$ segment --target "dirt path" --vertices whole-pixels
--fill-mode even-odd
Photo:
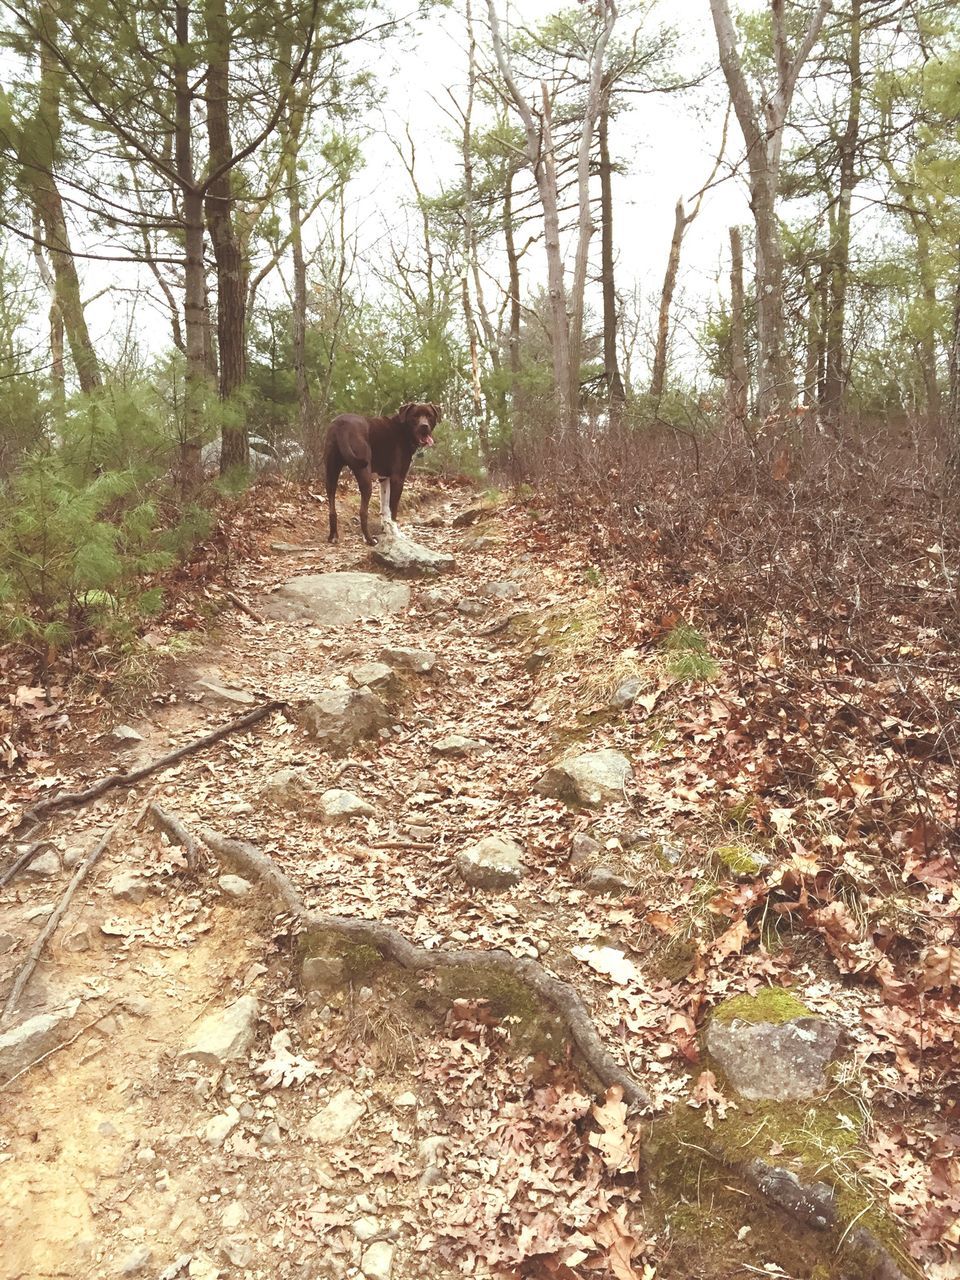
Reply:
[[[684,1099],[696,1070],[683,1056],[686,993],[671,978],[663,922],[652,922],[644,894],[677,871],[676,800],[640,771],[622,798],[593,813],[537,794],[534,783],[566,747],[618,749],[637,761],[649,752],[649,715],[663,686],[657,663],[616,647],[604,588],[569,548],[545,547],[535,516],[493,509],[465,522],[478,497],[440,491],[406,516],[414,538],[457,557],[454,572],[412,584],[409,609],[339,629],[225,613],[216,640],[179,664],[179,695],[137,726],[144,736],[127,761],[158,756],[253,702],[274,697],[295,704],[348,681],[348,668],[379,660],[384,648],[409,646],[436,654],[429,674],[402,672],[394,727],[340,759],[325,754],[283,713],[136,788],[51,825],[53,847],[68,864],[119,816],[123,829],[56,936],[30,986],[23,1013],[79,1002],[69,1026],[76,1039],[0,1093],[0,1276],[301,1277],[389,1277],[515,1274],[652,1276],[643,1258],[656,1259],[657,1274],[734,1276],[776,1260],[777,1242],[745,1206],[719,1257],[696,1266],[671,1254],[671,1230],[646,1208],[635,1160],[637,1137],[616,1110],[597,1114],[588,1139],[583,1122],[593,1102],[565,1069],[530,1060],[508,1047],[482,1006],[460,1006],[442,1024],[426,998],[419,1021],[388,983],[343,980],[306,993],[294,987],[285,931],[266,903],[207,872],[196,887],[183,879],[180,851],[138,819],[151,798],[195,830],[203,825],[256,845],[283,869],[312,908],[384,921],[425,947],[497,947],[541,961],[580,990],[610,1045],[662,1108]],[[240,566],[232,589],[257,612],[270,613],[274,588],[297,574],[376,569],[350,521],[338,549],[323,544],[322,509],[289,505],[264,537],[261,560]],[[44,914],[64,887],[64,874],[12,883],[0,896],[0,975],[5,989]],[[210,1016],[245,994],[259,1001],[255,1041],[234,1061],[211,1063],[178,1056]],[[519,843],[527,871],[506,895],[468,888],[453,869],[462,847],[491,834]],[[323,821],[317,797],[335,786],[359,794],[373,812],[336,826]],[[612,710],[609,695],[631,673],[639,680],[632,709]],[[476,740],[463,757],[438,755],[435,744],[454,734]],[[588,830],[595,844],[587,861],[571,860],[572,841]],[[830,991],[831,1008],[856,1017],[857,996]],[[615,893],[597,893],[597,862]],[[624,1144],[616,1158],[597,1136]]]

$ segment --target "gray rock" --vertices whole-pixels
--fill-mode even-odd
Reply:
[[[455,561],[451,555],[434,551],[410,540],[406,537],[397,537],[385,529],[372,551],[373,560],[389,569],[406,576],[431,576],[455,569]]]
[[[266,1125],[261,1134],[259,1140],[259,1145],[268,1148],[281,1146],[282,1142],[282,1133],[278,1123],[275,1121],[271,1121]]]
[[[432,827],[418,824],[414,824],[407,827],[407,834],[414,840],[420,842],[431,840],[435,838],[436,833]]]
[[[344,979],[344,963],[341,957],[315,955],[305,959],[301,968],[301,984],[304,991],[330,991],[342,986]]]
[[[92,950],[98,941],[99,931],[90,924],[86,923],[79,926],[66,936],[61,944],[64,951],[72,953],[80,953]]]
[[[518,583],[508,580],[492,580],[482,585],[479,589],[479,595],[484,598],[493,600],[508,601],[516,599],[522,595],[522,587]]]
[[[466,596],[459,600],[456,607],[459,612],[466,616],[480,616],[486,613],[488,608],[487,602],[478,597]]]
[[[837,1055],[842,1034],[840,1027],[817,1017],[802,1017],[781,1023],[749,1022],[736,1018],[727,1023],[712,1018],[706,1036],[707,1050],[722,1070],[732,1089],[746,1099],[783,1101],[811,1097],[825,1090],[830,1083],[828,1067]]]
[[[144,736],[131,726],[124,724],[115,725],[110,731],[109,735],[119,747],[131,746],[144,741]]]
[[[426,588],[420,592],[418,602],[421,607],[430,611],[450,608],[452,603],[444,592],[437,588]]]
[[[145,1244],[141,1244],[132,1251],[121,1264],[118,1275],[125,1276],[132,1276],[142,1274],[151,1263],[153,1259],[152,1249]]]
[[[268,775],[261,786],[260,793],[263,800],[281,807],[288,808],[302,809],[312,793],[306,777],[292,768],[283,768],[275,771]]]
[[[300,714],[309,735],[318,741],[321,746],[333,754],[344,754],[361,740],[375,736],[391,723],[391,716],[383,702],[367,688],[356,690],[329,690],[318,695],[302,708]]]
[[[337,1093],[306,1125],[305,1132],[307,1137],[318,1142],[329,1143],[342,1140],[354,1127],[366,1111],[366,1106],[362,1099],[350,1088],[345,1088]]]
[[[227,1236],[220,1243],[220,1247],[223,1258],[233,1266],[244,1270],[248,1268],[253,1260],[253,1248],[250,1242],[241,1236]]]
[[[410,590],[405,584],[388,580],[376,574],[356,572],[337,572],[297,577],[285,583],[265,605],[263,610],[272,616],[291,621],[303,620],[319,626],[348,626],[363,618],[382,618],[406,610],[410,600]]]
[[[550,661],[551,656],[549,650],[543,649],[538,649],[529,654],[524,663],[525,670],[531,675],[537,675]]]
[[[326,820],[331,823],[346,821],[356,817],[371,817],[375,812],[373,806],[351,791],[338,788],[333,788],[324,792],[320,798],[320,806]]]
[[[602,847],[598,841],[583,833],[576,833],[571,840],[570,861],[571,865],[580,866],[587,862],[601,851]]]
[[[395,670],[384,662],[372,662],[357,665],[349,670],[349,675],[357,686],[369,688],[383,697],[392,698],[396,697],[400,691],[400,681]]]
[[[462,757],[478,751],[485,751],[489,749],[486,744],[478,740],[456,734],[452,734],[440,739],[432,744],[432,748],[437,754],[448,757]]]
[[[465,882],[475,887],[490,890],[506,889],[519,883],[525,874],[522,849],[511,839],[498,836],[489,836],[458,853],[455,860],[456,869]]]
[[[74,1000],[58,1009],[32,1017],[0,1034],[0,1083],[8,1080],[33,1064],[67,1038],[68,1028],[80,1005],[80,1000]]]
[[[222,1113],[211,1118],[203,1128],[202,1137],[207,1144],[214,1147],[220,1147],[240,1122],[240,1117],[238,1109],[231,1105]]]
[[[364,1252],[361,1263],[361,1271],[366,1280],[389,1280],[392,1274],[395,1246],[388,1241],[378,1240],[369,1245]]]
[[[595,895],[608,894],[621,896],[629,892],[631,887],[630,883],[608,866],[602,864],[592,867],[585,877],[583,883],[588,892]]]
[[[215,680],[208,678],[203,678],[195,681],[195,688],[216,701],[241,706],[251,706],[257,702],[256,696],[246,690],[225,685]]]
[[[149,891],[149,882],[138,873],[133,871],[121,871],[113,876],[109,883],[109,889],[113,898],[137,904],[141,904],[145,899]]]
[[[494,514],[494,508],[487,505],[483,504],[466,508],[453,517],[450,525],[454,528],[464,528],[474,524],[480,520]]]
[[[381,651],[380,658],[383,663],[419,674],[428,674],[433,671],[437,661],[437,656],[434,652],[415,648],[397,647],[388,647]]]
[[[607,801],[623,800],[625,784],[631,773],[631,765],[625,756],[615,750],[603,749],[570,757],[548,770],[535,786],[534,790],[543,795],[558,798],[567,803],[596,807]]]
[[[241,899],[250,895],[254,889],[251,882],[237,875],[226,873],[217,878],[220,890],[229,897],[236,899]]]
[[[469,545],[471,549],[476,551],[493,550],[501,546],[500,540],[494,537],[483,535],[476,535],[469,538]]]
[[[195,1029],[192,1041],[177,1055],[180,1059],[207,1065],[220,1066],[229,1061],[243,1058],[253,1042],[259,1010],[259,1002],[253,994],[243,996],[229,1006],[206,1017]]]
[[[65,870],[73,870],[85,855],[85,851],[82,847],[76,846],[71,846],[64,851],[62,855],[62,864]]]
[[[60,874],[61,868],[60,860],[55,850],[49,849],[34,857],[27,865],[22,874],[31,879],[39,880],[52,878]]]
[[[356,1219],[352,1225],[352,1229],[356,1238],[362,1242],[368,1241],[381,1230],[381,1225],[378,1219],[372,1216],[368,1215]]]
[[[16,936],[4,931],[0,931],[0,954],[4,954],[13,949],[19,940]]]
[[[626,709],[632,705],[641,691],[643,683],[639,677],[634,676],[624,679],[611,696],[609,704],[613,709]]]

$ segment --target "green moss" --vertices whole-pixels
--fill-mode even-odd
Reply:
[[[810,1010],[792,993],[780,987],[763,988],[757,995],[742,994],[725,1001],[714,1009],[712,1017],[719,1022],[728,1023],[737,1020],[753,1023],[769,1023],[778,1025],[796,1018],[812,1016]]]
[[[716,847],[713,851],[713,858],[721,866],[738,876],[753,877],[758,875],[770,861],[761,849],[743,843],[734,843]]]
[[[493,1013],[509,1032],[512,1046],[519,1052],[527,1054],[541,1051],[554,1060],[562,1060],[565,1038],[563,1027],[547,1009],[533,990],[503,970],[483,963],[479,958],[476,966],[439,969],[437,987],[447,999],[482,999],[488,1002]]]

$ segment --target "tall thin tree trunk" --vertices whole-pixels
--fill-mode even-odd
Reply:
[[[513,183],[514,173],[512,169],[508,176],[504,191],[503,208],[503,227],[508,269],[509,293],[508,348],[511,377],[511,399],[514,416],[518,414],[522,404],[521,369],[521,316],[519,259],[515,239],[513,223]]]
[[[833,241],[829,251],[830,277],[830,304],[824,318],[826,333],[826,370],[822,410],[825,418],[836,421],[842,412],[847,376],[844,342],[844,332],[850,251],[852,196],[858,181],[857,168],[862,92],[861,49],[861,0],[851,0],[850,23],[850,42],[847,62],[850,79],[850,97],[845,128],[840,141],[839,154],[840,158],[836,216]]]
[[[746,355],[746,333],[742,238],[739,226],[732,226],[729,231],[731,251],[731,331],[730,335],[731,355],[729,406],[732,418],[741,423],[746,420],[749,377]]]
[[[605,93],[598,120],[599,166],[601,222],[601,277],[603,312],[604,375],[611,417],[618,417],[626,397],[618,360],[618,319],[615,274],[613,228],[612,167],[609,148],[609,98]]]
[[[195,487],[202,478],[201,457],[204,412],[209,387],[205,349],[205,297],[203,197],[196,184],[193,166],[192,135],[192,95],[188,74],[190,54],[190,14],[188,0],[175,0],[175,29],[178,48],[182,51],[175,69],[175,158],[181,191],[184,243],[184,334],[186,358],[186,388],[180,464],[181,485],[185,492]]]
[[[934,424],[941,420],[943,408],[937,370],[937,347],[935,317],[938,304],[937,283],[930,258],[929,245],[929,226],[921,217],[914,218],[917,251],[917,259],[920,293],[924,303],[924,322],[919,338],[919,355],[925,390],[927,416]]]
[[[57,43],[59,23],[55,0],[41,0],[39,22],[44,38],[40,41],[39,56],[40,75],[38,120],[33,139],[37,153],[31,168],[31,195],[39,218],[54,274],[57,304],[81,390],[88,393],[100,387],[102,380],[98,359],[86,323],[79,280],[60,193],[55,176],[61,130],[59,77],[61,73],[53,51]]]
[[[556,163],[552,131],[552,109],[546,83],[541,83],[543,108],[542,123],[542,154],[537,172],[544,217],[545,247],[547,259],[551,323],[551,345],[555,390],[561,435],[571,428],[571,419],[576,413],[576,403],[571,403],[570,395],[572,379],[569,323],[563,261],[561,253]],[[579,391],[579,369],[577,379]]]
[[[50,376],[54,414],[58,421],[62,419],[65,405],[64,327],[62,310],[58,299],[56,279],[44,255],[39,212],[34,208],[34,236],[33,251],[41,279],[50,299],[48,318],[51,354]]]
[[[249,439],[240,399],[247,378],[246,333],[247,268],[234,224],[233,151],[229,116],[231,35],[225,0],[205,0],[208,58],[206,93],[209,164],[212,177],[205,190],[205,213],[217,270],[217,324],[219,371],[219,392],[223,410],[220,472],[249,466]]]
[[[658,317],[657,336],[650,388],[650,395],[658,403],[663,396],[667,363],[671,307],[678,273],[683,236],[687,222],[682,198],[675,207],[675,222],[661,294]]]

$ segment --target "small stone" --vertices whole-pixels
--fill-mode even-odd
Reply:
[[[192,1255],[185,1253],[175,1258],[173,1262],[160,1273],[157,1280],[175,1280],[186,1272],[192,1261]]]
[[[4,931],[0,931],[0,954],[4,954],[9,951],[15,946],[19,939],[15,936]]]
[[[61,944],[63,951],[71,953],[80,953],[92,950],[98,940],[99,932],[89,924],[83,924],[66,936]]]
[[[417,1096],[412,1092],[408,1091],[397,1096],[394,1100],[394,1106],[399,1109],[412,1109],[417,1107],[418,1103]]]
[[[237,875],[226,873],[218,877],[218,884],[221,891],[229,897],[239,899],[249,896],[253,890],[253,886],[251,882]]]
[[[421,1174],[418,1183],[421,1189],[428,1189],[441,1183],[446,1179],[443,1171],[438,1165],[428,1165]]]
[[[631,885],[608,866],[602,865],[595,865],[588,873],[584,879],[583,883],[588,892],[595,895],[606,894],[621,896],[629,892]]]
[[[542,956],[547,954],[550,950],[551,945],[548,939],[536,940],[535,945],[538,955]]]
[[[132,1276],[140,1274],[149,1266],[153,1258],[152,1250],[145,1244],[140,1244],[126,1258],[120,1266],[119,1272],[120,1276]]]
[[[220,1147],[239,1122],[240,1118],[238,1109],[231,1106],[225,1112],[210,1119],[203,1128],[201,1136],[207,1144],[216,1147]]]
[[[609,748],[570,757],[546,771],[534,788],[539,794],[560,799],[567,803],[596,807],[608,801],[623,800],[626,783],[632,771],[629,760],[621,753]]]
[[[432,827],[417,825],[411,825],[407,827],[407,832],[412,839],[419,842],[424,842],[429,841],[435,838],[435,833]]]
[[[59,857],[51,848],[34,857],[27,865],[23,873],[28,878],[38,880],[52,878],[60,874],[61,868]]]
[[[224,1229],[229,1232],[236,1231],[248,1218],[248,1213],[243,1204],[238,1201],[232,1201],[225,1206],[221,1214],[221,1223]]]
[[[522,588],[518,583],[508,580],[493,580],[482,585],[479,590],[480,596],[489,599],[506,601],[513,600],[522,595]]]
[[[137,743],[144,741],[144,736],[136,730],[130,726],[125,724],[119,724],[111,730],[109,736],[122,746],[131,746]]]
[[[326,820],[331,823],[346,821],[358,817],[372,817],[375,812],[373,806],[351,791],[338,788],[326,790],[320,797],[320,807]]]
[[[456,607],[461,614],[472,617],[480,616],[486,613],[488,606],[486,602],[478,597],[465,596],[459,600]]]
[[[123,999],[122,1008],[136,1018],[143,1018],[148,1017],[151,1012],[151,1004],[146,998],[135,994],[131,994]]]
[[[539,649],[532,652],[525,661],[524,666],[529,675],[537,675],[549,662],[551,657],[549,650]]]
[[[340,1141],[350,1132],[365,1113],[366,1106],[362,1099],[351,1088],[345,1088],[333,1096],[330,1100],[306,1125],[305,1132],[307,1137],[319,1142],[328,1143]]]
[[[69,1023],[79,1008],[80,1000],[73,1000],[61,1008],[29,1018],[0,1034],[0,1083],[8,1080],[30,1066],[61,1043],[66,1037]]]
[[[366,1280],[390,1280],[392,1271],[395,1248],[391,1242],[381,1240],[373,1242],[365,1251],[362,1258],[361,1269]]]
[[[390,725],[391,715],[382,701],[368,688],[361,689],[329,690],[316,696],[301,709],[300,716],[308,734],[318,742],[320,746],[334,754],[344,754],[362,740],[377,736],[380,730]]]
[[[109,889],[112,896],[116,899],[130,902],[136,904],[142,904],[147,896],[150,887],[148,881],[136,872],[130,871],[121,871],[112,877],[109,883]]]
[[[72,846],[64,851],[62,855],[62,864],[65,870],[73,870],[85,855],[85,851],[82,847],[76,846]]]
[[[642,688],[642,682],[639,677],[631,676],[622,681],[611,696],[609,704],[613,709],[627,709],[634,703]]]
[[[118,1131],[115,1125],[111,1121],[104,1120],[99,1123],[97,1127],[97,1132],[101,1137],[110,1138],[118,1136]]]
[[[354,1221],[352,1228],[354,1234],[359,1241],[365,1242],[378,1233],[381,1228],[379,1220],[372,1216],[363,1216]]]
[[[316,955],[304,960],[301,970],[301,984],[304,992],[334,990],[343,985],[344,975],[344,964],[342,958]]]
[[[221,1252],[225,1260],[233,1266],[242,1269],[249,1267],[253,1259],[253,1248],[249,1241],[241,1237],[225,1237],[220,1243]]]
[[[142,1147],[137,1150],[134,1157],[137,1163],[148,1165],[155,1163],[156,1159],[156,1153],[151,1147]]]
[[[280,1146],[283,1140],[281,1130],[277,1121],[273,1121],[266,1125],[259,1138],[259,1145],[268,1148],[272,1148]]]
[[[576,833],[571,840],[570,863],[574,866],[583,865],[600,852],[602,847],[598,841],[583,833]]]
[[[348,674],[357,686],[369,688],[380,695],[391,699],[396,697],[399,693],[401,688],[399,679],[395,670],[385,662],[370,662],[351,667]]]
[[[256,696],[246,690],[224,685],[212,679],[203,678],[196,681],[195,686],[200,692],[218,702],[241,706],[253,706],[257,701]]]
[[[455,860],[456,869],[465,882],[475,887],[490,890],[500,890],[512,887],[519,883],[525,874],[522,848],[508,837],[489,836],[458,853]]]
[[[254,995],[245,995],[226,1008],[210,1015],[202,1021],[195,1030],[191,1044],[179,1052],[178,1058],[206,1065],[219,1066],[229,1061],[244,1057],[254,1038],[260,1003]]]
[[[294,769],[284,768],[269,774],[262,784],[260,791],[261,797],[269,803],[286,808],[301,809],[311,794],[309,782],[304,776]]]
[[[451,522],[451,528],[465,528],[486,517],[494,515],[494,508],[486,504],[482,504],[466,508],[454,516]]]
[[[436,588],[426,588],[419,595],[418,602],[423,609],[430,611],[449,608],[451,604],[451,602],[443,591]]]
[[[438,740],[432,744],[432,748],[437,754],[448,757],[459,758],[475,752],[489,750],[488,746],[484,742],[457,734],[452,734]]]
[[[388,647],[381,651],[380,658],[383,663],[419,674],[428,674],[433,671],[437,661],[437,656],[434,652],[415,648],[397,647]]]

